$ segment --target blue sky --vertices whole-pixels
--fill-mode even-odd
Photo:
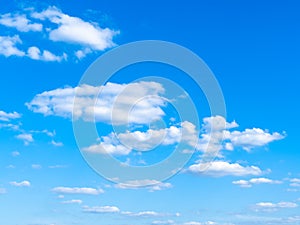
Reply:
[[[300,124],[299,90],[300,56],[299,3],[295,1],[282,2],[278,1],[129,1],[18,1],[0,0],[0,59],[1,71],[0,94],[0,223],[8,225],[37,225],[104,224],[119,225],[152,224],[199,225],[300,224],[300,180],[298,131]],[[202,58],[215,75],[223,92],[226,105],[226,115],[211,115],[204,92],[188,78],[185,73],[173,67],[156,63],[142,63],[129,66],[119,71],[103,86],[79,85],[81,78],[90,65],[100,56],[126,43],[143,40],[162,40],[176,43],[189,49]],[[181,171],[168,179],[154,179],[159,173],[155,172],[147,179],[131,180],[128,174],[111,177],[100,176],[87,162],[82,155],[86,157],[91,165],[91,160],[106,159],[110,155],[125,167],[141,169],[159,163],[172,154],[177,147],[181,159],[192,155]],[[99,137],[95,138],[86,133],[85,139],[91,139],[80,151],[75,140],[72,122],[72,112],[75,120],[90,124],[94,119]],[[213,161],[201,162],[207,152],[216,156]],[[195,104],[196,118],[191,109],[190,99]],[[124,111],[132,106],[129,117],[124,117]],[[110,116],[115,109],[117,113],[113,123]],[[75,92],[79,100],[73,110]],[[100,87],[103,92],[97,97]],[[121,176],[128,177],[125,183]],[[93,108],[95,98],[97,102]]]

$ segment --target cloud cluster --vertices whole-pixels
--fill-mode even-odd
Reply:
[[[55,61],[60,62],[68,59],[68,55],[72,55],[78,59],[84,58],[87,54],[97,51],[103,51],[116,45],[113,41],[113,39],[120,31],[100,27],[98,23],[85,21],[78,17],[71,16],[62,12],[60,9],[54,6],[51,6],[40,12],[35,11],[32,9],[27,9],[21,13],[22,12],[12,13],[8,13],[0,15],[0,24],[8,29],[13,34],[10,36],[0,36],[0,55],[7,57],[11,56],[26,57],[36,60],[49,61]],[[33,37],[36,37],[37,40],[42,38],[49,42],[49,45],[55,47],[55,43],[60,42],[67,44],[74,50],[68,53],[62,52],[59,56],[47,50],[40,50],[40,47],[32,45],[37,41],[30,41],[33,36],[27,37],[25,34],[29,32],[34,32]],[[27,43],[24,45],[22,39]],[[58,52],[57,47],[54,51]],[[27,51],[23,49],[27,47]]]
[[[299,205],[293,202],[281,202],[277,203],[267,202],[260,202],[255,205],[255,211],[259,211],[272,212],[280,210],[278,209],[291,208],[297,208],[298,206]]]
[[[125,124],[130,123],[145,124],[159,119],[165,115],[162,109],[166,102],[159,96],[165,91],[161,84],[154,82],[138,82],[136,83],[125,84],[109,83],[99,87],[88,85],[82,85],[74,88],[70,87],[61,88],[44,92],[35,96],[32,101],[26,104],[29,109],[36,113],[40,113],[46,116],[53,115],[71,119],[73,113],[73,118],[76,119],[80,118],[86,121],[91,121],[102,122],[112,124],[112,115],[117,115],[113,121],[116,124]],[[138,101],[145,96],[153,96],[149,98]],[[76,97],[76,102],[74,103],[75,95]]]

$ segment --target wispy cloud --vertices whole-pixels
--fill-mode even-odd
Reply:
[[[239,185],[240,187],[247,188],[252,187],[252,185],[257,184],[281,184],[282,182],[283,181],[268,179],[270,178],[265,178],[261,177],[263,178],[253,178],[249,180],[241,180],[233,181],[232,183],[236,185]]]
[[[56,187],[52,189],[52,191],[57,193],[64,194],[81,194],[94,195],[98,195],[103,193],[105,192],[101,189],[98,189],[86,187]]]
[[[18,187],[30,187],[31,185],[32,184],[28,181],[27,180],[19,182],[14,181],[10,182],[10,185]]]

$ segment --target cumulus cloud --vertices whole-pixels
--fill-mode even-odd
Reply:
[[[170,145],[177,144],[181,142],[190,145],[193,149],[197,143],[197,138],[195,125],[187,121],[183,121],[179,126],[171,126],[168,128],[160,129],[156,130],[150,129],[144,132],[138,131],[131,132],[127,131],[123,133],[118,134],[112,133],[107,136],[100,137],[100,143],[96,144],[83,148],[83,151],[98,154],[128,155],[133,149],[138,150],[147,150],[154,149],[155,147],[160,145],[165,146]]]
[[[17,134],[16,138],[23,141],[25,145],[30,145],[28,144],[34,142],[34,140],[32,134],[28,133],[23,133],[18,135]]]
[[[4,55],[5,57],[14,56],[25,56],[25,52],[21,50],[17,47],[17,44],[21,44],[22,42],[18,35],[15,35],[11,37],[9,36],[0,36],[0,55]]]
[[[25,180],[26,181],[16,182],[17,181],[10,182],[10,185],[18,187],[30,187],[31,185],[31,183],[30,182]]]
[[[299,206],[296,203],[292,202],[281,202],[277,203],[267,202],[260,202],[255,205],[255,210],[258,211],[266,211],[270,212],[277,211],[280,209],[289,208],[296,208]]]
[[[84,212],[93,213],[119,213],[120,211],[120,209],[118,207],[114,206],[100,206],[90,207],[87,206],[83,207],[83,209]]]
[[[52,191],[57,193],[64,194],[81,194],[94,195],[98,195],[103,193],[105,192],[101,189],[99,189],[84,187],[56,187],[52,189]]]
[[[283,181],[268,179],[270,178],[253,178],[249,180],[243,180],[233,181],[232,183],[236,185],[240,185],[238,186],[246,188],[252,187],[253,184],[281,184],[282,182]]]
[[[40,23],[34,23],[27,18],[26,15],[22,14],[18,14],[6,13],[8,14],[1,15],[0,18],[0,24],[1,24],[7,27],[11,27],[15,28],[19,31],[23,32],[34,31],[42,31],[43,27],[44,26]]]
[[[221,150],[227,150],[232,151],[236,147],[240,147],[245,150],[249,151],[254,148],[259,147],[265,146],[270,143],[274,141],[283,139],[285,136],[285,134],[281,134],[277,132],[270,133],[268,130],[264,130],[259,128],[246,129],[243,131],[231,130],[239,126],[235,121],[231,122],[227,122],[224,117],[218,116],[211,116],[203,119],[202,132],[200,136],[199,141],[197,148],[199,151],[218,156],[222,156],[220,153]]]
[[[148,124],[148,123],[159,119],[165,115],[161,107],[165,106],[165,101],[159,95],[165,91],[161,84],[154,82],[137,82],[139,83],[124,84],[108,83],[103,86],[98,87],[87,85],[82,85],[74,88],[70,87],[61,88],[44,92],[35,96],[33,100],[26,104],[29,109],[37,113],[41,113],[46,116],[53,115],[71,119],[73,114],[74,119],[82,118],[87,121],[93,121],[95,117],[96,122],[112,123],[112,115],[119,115],[114,117],[114,123],[119,124],[135,123],[140,124]],[[153,96],[150,98],[144,99],[144,101],[137,102],[145,96]],[[75,104],[73,105],[75,94],[77,95]],[[98,97],[100,89],[102,91]]]
[[[27,52],[27,56],[32,59],[36,60],[49,61],[54,61],[61,62],[63,60],[67,60],[67,56],[64,52],[62,56],[58,56],[54,54],[47,50],[44,50],[42,53],[41,51],[38,47],[34,46],[33,46],[29,48]]]
[[[76,44],[83,46],[81,47],[89,48],[93,50],[98,50],[102,51],[108,48],[115,46],[115,44],[112,39],[119,33],[119,31],[115,31],[108,28],[101,28],[98,24],[94,23],[87,22],[77,17],[70,16],[64,13],[56,7],[51,7],[41,12],[33,12],[31,16],[34,18],[41,20],[48,20],[52,23],[57,25],[57,28],[50,30],[49,35],[49,39],[53,41],[57,41]],[[79,57],[80,58],[85,51],[82,51]]]
[[[295,187],[300,187],[300,179],[298,178],[293,178],[288,180],[290,181],[290,186]]]
[[[0,110],[0,121],[3,121],[8,122],[12,120],[17,119],[21,117],[21,114],[20,114],[16,112],[8,113]]]
[[[7,57],[15,55],[18,56],[26,56],[35,60],[59,62],[67,59],[67,55],[72,54],[78,60],[93,52],[103,51],[116,45],[112,39],[121,32],[106,27],[101,27],[97,22],[85,21],[79,17],[71,16],[62,12],[59,8],[52,6],[40,12],[34,11],[33,8],[14,13],[8,13],[0,15],[0,24],[13,31],[15,34],[14,36],[0,37],[0,54],[1,54]],[[17,44],[23,44],[19,36],[21,36],[23,40],[26,40],[26,44],[32,45],[42,38],[46,41],[48,41],[51,48],[55,47],[57,42],[61,42],[69,45],[69,54],[63,53],[57,55],[48,50],[41,51],[39,47],[33,46],[28,49],[27,52],[16,47]],[[29,37],[27,33],[31,31],[36,33]]]
[[[214,162],[199,163],[191,165],[187,170],[189,172],[196,174],[210,176],[216,177],[229,176],[239,176],[256,175],[260,175],[264,172],[258,167],[254,166],[243,166],[237,163],[231,163],[223,161],[212,161]]]

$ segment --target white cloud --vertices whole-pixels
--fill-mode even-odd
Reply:
[[[66,187],[56,187],[52,189],[52,191],[57,193],[64,194],[81,194],[94,195],[98,195],[103,193],[105,192],[101,189],[99,189],[84,187]]]
[[[148,211],[134,212],[130,212],[126,211],[128,212],[122,212],[123,215],[138,217],[153,217],[164,216],[164,214],[158,212],[152,211]]]
[[[58,56],[54,54],[47,50],[44,50],[41,54],[41,50],[38,47],[34,46],[33,46],[29,48],[27,52],[27,56],[32,59],[36,60],[49,61],[54,61],[61,62],[63,60],[67,60],[67,56],[64,52],[62,56]]]
[[[84,202],[82,200],[78,199],[74,199],[70,200],[60,202],[63,204],[81,204]]]
[[[120,211],[120,209],[118,207],[114,206],[100,206],[90,207],[87,206],[83,207],[83,209],[84,212],[95,213],[119,213]]]
[[[15,151],[10,154],[14,157],[20,156],[20,152],[16,151]]]
[[[155,225],[169,225],[174,224],[176,223],[172,220],[167,220],[163,221],[157,220],[158,221],[153,221],[152,224]]]
[[[22,133],[24,134],[20,134],[15,137],[18,139],[24,141],[24,144],[27,145],[32,142],[34,141],[32,134],[28,133]]]
[[[277,132],[271,133],[267,130],[265,130],[258,128],[246,129],[243,131],[230,130],[239,126],[235,121],[231,122],[226,122],[225,118],[218,116],[213,116],[211,117],[207,117],[203,119],[202,132],[200,136],[199,141],[197,148],[199,151],[218,156],[219,157],[223,157],[220,153],[221,150],[227,150],[232,151],[236,147],[240,147],[247,151],[257,147],[262,147],[274,141],[282,139],[285,137],[285,134],[281,134]]]
[[[0,188],[0,194],[5,194],[7,192],[5,188]]]
[[[298,178],[293,178],[288,180],[290,181],[290,186],[295,187],[300,187],[300,179]]]
[[[23,32],[34,31],[42,31],[43,27],[43,25],[39,23],[33,23],[25,16],[27,15],[14,14],[8,13],[1,16],[0,17],[0,24],[1,24],[7,27],[11,27],[15,28],[19,31]]]
[[[54,146],[59,147],[63,146],[63,143],[61,142],[57,142],[53,140],[52,139],[51,144]]]
[[[53,23],[57,25],[57,29],[50,30],[49,35],[50,40],[63,42],[81,45],[84,49],[89,48],[93,50],[97,50],[102,51],[108,48],[115,46],[115,44],[112,39],[119,33],[119,31],[115,31],[108,28],[102,28],[97,24],[84,21],[82,19],[64,14],[62,11],[55,7],[49,7],[49,8],[39,13],[36,12],[32,13],[32,17],[37,19],[44,20],[46,19]],[[79,58],[83,56],[83,52],[79,53],[77,51],[77,57]]]
[[[142,187],[146,188],[151,192],[158,191],[166,189],[172,188],[172,184],[170,183],[164,183],[159,181],[153,180],[132,180],[125,183],[119,183],[115,185],[116,188],[125,189],[134,189]]]
[[[241,146],[242,148],[246,150],[250,150],[251,148],[264,146],[273,141],[283,139],[284,137],[283,135],[278,133],[279,132],[270,133],[259,128],[254,128],[252,129],[245,129],[245,131],[235,131],[231,132],[230,137],[230,139],[233,145],[237,146]]]
[[[18,35],[16,35],[12,37],[8,36],[0,36],[0,55],[4,55],[5,57],[14,56],[24,56],[25,54],[26,53],[16,47],[17,44],[21,44],[22,42]]]
[[[3,111],[0,110],[0,121],[3,121],[8,122],[12,120],[17,119],[21,117],[21,114],[17,113],[18,112],[7,113]],[[1,36],[0,39],[1,41]]]
[[[163,146],[177,144],[180,142],[189,144],[191,147],[195,147],[197,140],[196,130],[195,125],[187,121],[183,121],[179,126],[171,126],[168,128],[160,129],[156,130],[150,129],[144,132],[138,131],[131,132],[127,131],[124,133],[117,134],[112,133],[107,136],[100,137],[100,143],[96,144],[83,148],[84,151],[97,154],[128,155],[132,149],[139,150],[150,150],[155,148],[156,146],[163,145]]]
[[[96,122],[102,122],[111,123],[112,112],[113,114],[118,116],[114,118],[114,124],[125,124],[129,123],[146,124],[159,119],[165,115],[161,107],[165,106],[165,101],[160,95],[165,91],[161,84],[154,82],[137,82],[139,83],[124,84],[108,83],[105,85],[100,87],[96,87],[88,85],[82,85],[74,88],[70,87],[61,88],[44,92],[35,96],[31,102],[26,104],[30,110],[37,113],[41,113],[46,116],[53,115],[66,118],[72,118],[72,111],[75,119],[77,118],[81,118],[87,121],[93,121],[95,116]],[[143,101],[137,101],[145,96],[152,96],[151,98],[143,99]],[[73,109],[74,97],[77,93],[77,99]],[[98,96],[100,89],[101,91],[100,95]],[[134,109],[131,108],[134,104]]]
[[[252,187],[253,184],[281,184],[282,182],[283,181],[274,180],[267,178],[253,178],[249,180],[243,180],[233,181],[232,183],[241,186],[239,187],[249,188],[247,187]]]
[[[271,211],[269,212],[280,210],[278,209],[289,208],[296,208],[299,206],[296,203],[292,202],[281,202],[277,203],[265,202],[260,202],[255,205],[255,210],[258,211]]]
[[[256,175],[260,175],[263,173],[259,167],[253,166],[243,166],[237,163],[231,163],[223,161],[212,161],[214,162],[206,163],[200,163],[189,166],[188,171],[196,174],[203,175],[218,177],[225,176],[239,176]]]
[[[20,187],[30,187],[31,185],[31,183],[30,182],[25,180],[25,181],[18,182],[14,181],[9,183],[13,186]]]
[[[32,169],[41,169],[43,167],[41,165],[37,164],[33,164],[31,165]]]

